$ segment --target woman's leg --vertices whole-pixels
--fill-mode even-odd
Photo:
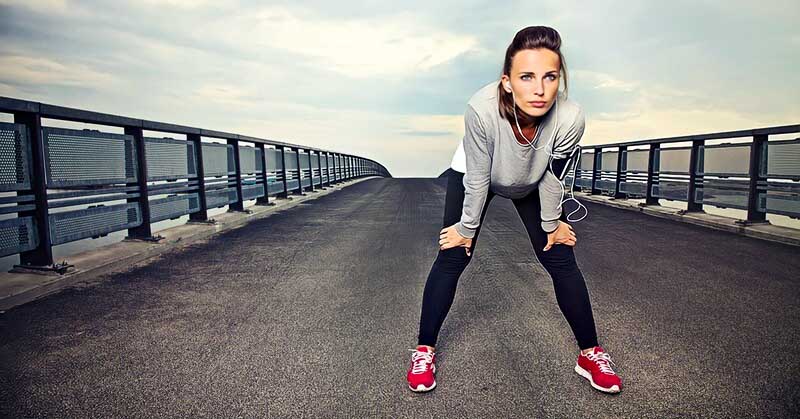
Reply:
[[[561,244],[555,244],[547,251],[542,251],[547,243],[547,234],[541,227],[541,219],[539,195],[538,189],[522,198],[512,200],[525,226],[537,257],[552,278],[558,304],[563,314],[570,326],[575,336],[580,349],[587,349],[598,345],[594,320],[589,296],[583,276],[577,265],[572,246]],[[566,218],[562,212],[561,219],[566,222]]]
[[[435,346],[440,328],[451,306],[454,299],[458,279],[472,258],[481,227],[479,226],[473,238],[469,256],[466,255],[466,247],[455,247],[444,250],[440,249],[431,269],[424,289],[419,330],[418,345]],[[463,174],[450,168],[447,176],[448,180],[443,221],[443,228],[448,227],[460,221],[464,197]],[[481,226],[494,193],[490,190],[483,208],[481,218]]]

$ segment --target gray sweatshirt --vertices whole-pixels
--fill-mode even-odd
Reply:
[[[559,206],[562,196],[560,181],[548,168],[550,157],[544,150],[550,151],[555,159],[566,158],[579,142],[585,130],[585,118],[581,106],[559,94],[557,101],[545,115],[537,128],[533,144],[539,151],[517,141],[512,130],[513,119],[509,122],[500,116],[496,89],[499,79],[483,87],[469,99],[465,116],[465,134],[452,160],[451,167],[455,170],[465,173],[463,180],[465,191],[461,220],[455,226],[458,233],[465,238],[473,238],[480,223],[481,214],[489,188],[498,195],[508,198],[521,198],[538,188],[541,207],[542,229],[548,233],[556,230],[561,213]]]

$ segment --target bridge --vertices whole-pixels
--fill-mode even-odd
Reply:
[[[445,189],[443,178],[392,178],[375,162],[382,172],[333,180],[324,189],[294,184],[300,194],[267,194],[273,206],[256,202],[265,216],[236,211],[215,216],[223,226],[227,219],[252,217],[246,222],[119,272],[110,273],[6,310],[0,318],[0,416],[7,417],[212,417],[797,417],[800,398],[797,324],[800,318],[797,246],[624,210],[585,199],[590,217],[573,225],[581,240],[574,250],[591,295],[600,342],[611,353],[626,387],[617,397],[597,392],[572,371],[577,347],[556,303],[550,278],[539,263],[510,200],[492,200],[472,262],[462,276],[455,301],[439,337],[436,391],[414,395],[405,386],[405,372],[416,336],[424,280],[437,251]],[[785,191],[776,202],[791,201],[795,176],[760,170],[768,180],[756,186]],[[610,198],[619,199],[621,175],[604,185],[602,148],[592,187],[615,188]],[[43,277],[70,277],[72,268],[54,263]],[[150,192],[159,181],[149,180],[144,187],[150,202],[162,198]],[[117,245],[158,246],[158,242],[135,239]],[[255,184],[274,175],[267,160]],[[239,192],[242,176],[233,169],[230,184]],[[178,227],[186,229],[214,228],[207,222]],[[175,228],[155,229],[167,242]],[[35,205],[17,211],[17,217],[41,209]],[[51,228],[50,241],[63,232]],[[758,227],[758,219],[741,224]]]

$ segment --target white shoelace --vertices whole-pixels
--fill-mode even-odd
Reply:
[[[425,372],[428,364],[430,364],[433,360],[433,353],[419,351],[415,349],[409,349],[409,351],[415,352],[412,356],[412,361],[413,365],[412,370],[412,374],[420,374]]]
[[[601,372],[611,375],[616,375],[610,365],[609,367],[609,362],[613,365],[615,365],[611,359],[609,354],[605,352],[598,353],[600,354],[590,353],[586,355],[589,359],[595,362],[599,365]]]

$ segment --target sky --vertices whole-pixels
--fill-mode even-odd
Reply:
[[[588,145],[800,123],[800,4],[796,1],[591,1],[551,0],[516,2],[482,1],[238,1],[142,0],[136,1],[0,0],[0,95],[27,100],[296,143],[370,158],[383,164],[394,177],[435,177],[447,169],[464,131],[463,115],[469,98],[483,85],[499,78],[505,50],[516,32],[529,25],[549,25],[560,32],[569,80],[569,97],[585,109],[587,125],[581,144]]]

